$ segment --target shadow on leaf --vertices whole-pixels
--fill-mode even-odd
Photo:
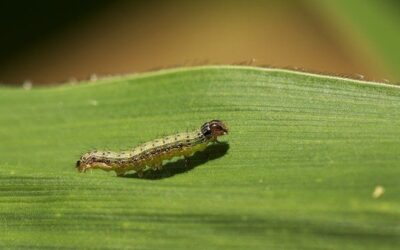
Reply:
[[[129,178],[133,178],[153,180],[157,180],[171,177],[177,174],[181,174],[189,171],[205,163],[219,158],[226,154],[229,149],[229,144],[225,142],[209,145],[204,151],[197,152],[192,156],[188,158],[188,163],[187,167],[184,159],[180,159],[176,161],[166,163],[161,170],[157,170],[155,171],[150,169],[144,172],[142,177],[139,177],[137,173],[127,174],[123,177]]]

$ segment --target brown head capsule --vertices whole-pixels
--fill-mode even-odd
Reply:
[[[228,129],[226,125],[222,121],[218,120],[213,120],[211,121],[206,123],[202,125],[201,130],[202,134],[207,138],[212,140],[216,140],[217,138],[218,137],[224,135],[228,133]]]

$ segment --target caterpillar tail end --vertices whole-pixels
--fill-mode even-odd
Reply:
[[[78,171],[82,173],[85,172],[86,168],[85,169],[85,164],[80,160],[79,159],[76,163],[76,167]]]

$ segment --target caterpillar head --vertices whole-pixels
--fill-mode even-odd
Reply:
[[[226,125],[222,121],[218,120],[211,120],[213,121],[206,122],[206,123],[202,125],[201,130],[202,134],[206,137],[210,139],[215,140],[217,139],[217,137],[224,135],[228,133],[228,129]]]

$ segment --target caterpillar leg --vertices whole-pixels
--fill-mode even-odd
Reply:
[[[78,160],[76,163],[76,167],[78,171],[82,173],[86,172],[86,170],[90,168],[90,165],[85,162],[81,160]]]
[[[86,168],[89,169],[89,168],[98,169],[96,168],[101,169],[107,171],[113,170],[113,167],[105,163],[101,162],[95,162],[90,164],[90,167]]]
[[[120,177],[124,176],[125,175],[125,171],[121,171],[115,170],[117,176]]]
[[[190,157],[184,156],[185,166],[187,169],[189,166],[190,162],[189,158]]]
[[[137,170],[136,172],[138,176],[138,177],[142,178],[143,176],[143,171],[141,170]]]
[[[154,162],[150,167],[151,169],[155,171],[156,170],[161,170],[162,168],[162,161],[156,161],[158,162]]]
[[[156,166],[157,170],[161,170],[163,168],[162,161],[160,161]]]
[[[76,165],[78,171],[83,173],[87,171],[85,170],[91,169],[95,169],[97,168],[102,169],[108,171],[112,170],[112,167],[104,163],[98,162],[87,163],[82,161],[78,161]]]

